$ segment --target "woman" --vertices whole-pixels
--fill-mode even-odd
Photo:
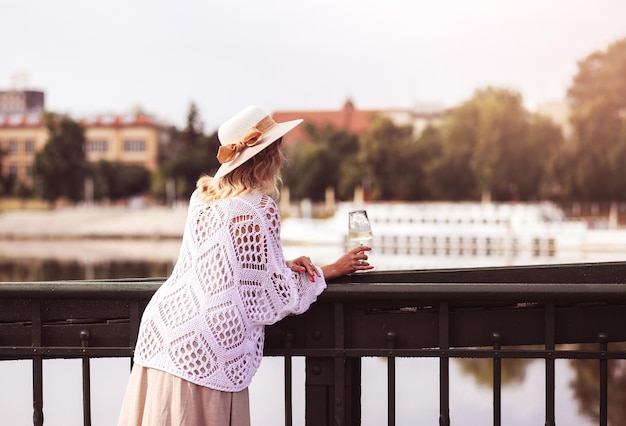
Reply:
[[[143,314],[134,359],[134,364],[120,415],[119,425],[195,425],[250,425],[248,387],[262,360],[265,325],[274,323],[288,315],[304,313],[326,287],[326,280],[349,273],[374,268],[367,261],[369,247],[356,247],[331,264],[318,268],[307,256],[285,261],[280,241],[280,218],[276,201],[282,157],[279,147],[282,137],[303,120],[277,123],[260,108],[252,105],[219,127],[218,135],[221,145],[217,156],[221,165],[214,177],[201,177],[191,198],[179,257],[171,275],[154,295]]]

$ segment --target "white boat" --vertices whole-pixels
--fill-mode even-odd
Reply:
[[[384,258],[387,266],[395,260],[405,262],[407,257],[424,259],[429,257],[454,256],[456,260],[470,257],[475,264],[475,257],[492,257],[486,262],[493,262],[493,257],[502,257],[505,264],[542,262],[542,258],[550,258],[572,252],[578,253],[599,250],[613,250],[620,255],[626,251],[626,230],[590,230],[585,222],[568,220],[562,210],[554,203],[461,203],[425,202],[421,203],[367,203],[363,204],[345,203],[339,204],[333,217],[326,219],[301,218],[291,217],[283,220],[281,237],[284,245],[303,245],[326,247],[326,251],[337,247],[333,254],[338,253],[347,248],[347,219],[349,210],[366,209],[371,222],[374,236],[371,244],[380,260]]]

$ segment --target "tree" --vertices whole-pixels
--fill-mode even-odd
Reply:
[[[188,197],[194,189],[197,180],[201,175],[209,173],[219,167],[216,155],[220,144],[216,133],[207,138],[202,132],[202,126],[197,107],[192,103],[188,114],[186,128],[181,132],[176,132],[174,141],[176,148],[173,157],[166,161],[163,165],[160,172],[165,180],[173,179],[176,184],[176,194],[184,198]]]
[[[529,118],[529,127],[527,145],[516,164],[518,180],[518,192],[521,199],[529,200],[536,197],[543,198],[550,198],[561,195],[562,186],[555,172],[555,165],[564,149],[564,136],[559,126],[552,122],[549,118],[533,113]]]
[[[360,143],[359,162],[362,168],[362,178],[371,188],[370,197],[375,200],[405,200],[414,199],[420,176],[418,172],[420,170],[417,145],[413,137],[413,130],[411,126],[396,126],[389,118],[381,117],[375,117],[370,130],[360,136]],[[367,191],[367,185],[363,185]]]
[[[626,78],[626,38],[613,43],[604,51],[594,52],[578,63],[578,70],[568,91],[568,98],[572,108],[571,122],[574,130],[571,164],[573,171],[569,177],[573,195],[589,201],[608,201],[626,198]]]
[[[520,94],[509,90],[489,87],[477,90],[472,98],[452,110],[446,118],[440,130],[440,157],[435,156],[425,167],[427,180],[434,198],[455,200],[472,199],[484,195],[499,201],[536,199],[545,190],[550,161],[554,160],[554,154],[561,145],[563,139],[559,128],[544,117],[530,114],[524,109]]]
[[[102,160],[92,165],[91,169],[94,180],[94,194],[96,199],[100,199],[107,198],[111,200],[118,200],[141,194],[148,192],[150,188],[151,176],[149,171],[145,168],[141,166],[112,162]]]
[[[51,204],[61,197],[66,197],[75,202],[82,198],[84,184],[87,168],[84,147],[85,141],[84,128],[67,116],[47,112],[44,117],[45,123],[49,136],[47,143],[41,151],[36,154],[34,164],[35,175],[40,181],[36,184],[41,185],[42,197]]]
[[[309,133],[310,141],[296,143],[286,148],[286,163],[282,173],[283,185],[290,187],[290,195],[296,199],[308,198],[319,201],[324,199],[326,190],[328,187],[335,189],[338,197],[348,199],[352,196],[354,189],[360,182],[355,180],[356,156],[358,149],[358,136],[344,131],[338,130],[331,126],[316,127],[307,123],[305,130]]]
[[[5,178],[4,177],[2,165],[3,163],[2,158],[6,153],[4,149],[3,151],[1,144],[0,145],[0,196],[3,196],[7,192],[5,188],[7,187],[7,183]]]
[[[475,174],[471,166],[471,161],[476,143],[475,129],[478,121],[477,111],[468,104],[462,104],[448,114],[440,128],[438,138],[432,140],[434,156],[424,166],[426,183],[432,198],[442,200],[464,200],[478,198],[478,194]]]
[[[179,139],[176,144],[180,147],[180,152],[188,153],[196,149],[201,148],[205,138],[203,131],[204,124],[201,119],[199,111],[195,103],[191,102],[187,116],[186,127],[179,135]]]

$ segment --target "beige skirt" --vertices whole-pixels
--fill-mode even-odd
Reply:
[[[167,373],[135,364],[132,370],[122,405],[118,426],[250,426],[250,417],[248,389],[238,392],[224,392],[197,385]]]

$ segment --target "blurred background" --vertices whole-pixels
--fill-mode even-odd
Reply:
[[[347,248],[347,212],[360,207],[368,210],[374,235],[371,259],[377,269],[419,269],[624,260],[626,244],[626,3],[616,0],[494,1],[317,1],[114,1],[105,2],[11,0],[3,2],[0,59],[0,281],[23,281],[167,276],[176,260],[189,197],[199,176],[217,170],[217,127],[249,104],[260,105],[278,121],[303,118],[306,122],[284,139],[286,159],[280,203],[286,257],[309,254],[318,264],[329,262]],[[584,404],[584,382],[561,402],[565,424],[586,425],[594,415]],[[0,410],[0,424],[19,424],[30,416],[30,397],[2,390],[18,399]],[[120,369],[117,388],[104,387],[106,407],[93,424],[112,424],[128,371]],[[535,395],[536,367],[523,365],[514,376],[511,400]],[[474,389],[458,397],[481,396],[480,365],[456,367],[457,389]],[[531,409],[517,413],[512,405],[509,425],[540,423],[543,413]],[[473,399],[464,417],[482,425],[491,408]],[[72,424],[62,403],[57,417],[51,414],[49,424]],[[11,366],[0,370],[5,384],[17,370]],[[252,407],[258,419],[269,417],[261,403]],[[566,378],[576,370],[568,364],[562,366]],[[55,371],[64,377],[69,369],[64,366]],[[382,407],[364,418],[376,419]],[[406,419],[430,414],[407,413]],[[433,370],[422,365],[415,374]]]

